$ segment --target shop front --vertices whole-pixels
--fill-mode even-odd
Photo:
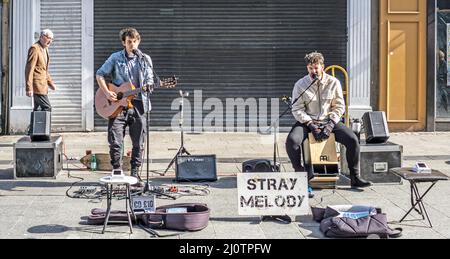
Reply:
[[[435,53],[431,62],[435,64],[433,80],[431,85],[435,91],[434,99],[431,104],[435,109],[434,118],[436,131],[446,131],[450,130],[450,60],[450,1],[438,0],[436,1],[431,1],[430,7],[434,5],[436,11],[434,15],[435,20],[434,25],[435,31],[431,30],[429,33],[434,35],[428,35],[432,38],[435,34],[435,41],[430,43],[433,45],[428,47]]]

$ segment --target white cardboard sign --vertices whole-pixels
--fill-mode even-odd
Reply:
[[[299,173],[241,173],[237,175],[238,198],[238,211],[239,215],[257,215],[261,216],[266,215],[307,215],[309,212],[309,203],[307,189],[307,172]]]

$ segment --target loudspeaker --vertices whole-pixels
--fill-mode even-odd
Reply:
[[[198,155],[196,156],[177,156],[176,161],[176,181],[180,182],[201,181],[217,181],[216,162],[216,155]]]
[[[46,141],[50,140],[51,122],[51,113],[47,111],[34,111],[31,115],[31,124],[32,122],[31,128],[30,137],[32,141]]]
[[[368,112],[363,115],[363,122],[366,134],[366,142],[372,144],[385,143],[390,137],[385,112]]]
[[[272,161],[265,159],[257,159],[255,160],[245,161],[242,165],[242,171],[243,173],[248,172],[279,172],[279,167],[278,164],[276,168],[274,168]]]

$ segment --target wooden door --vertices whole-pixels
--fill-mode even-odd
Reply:
[[[421,131],[425,129],[426,121],[426,0],[380,0],[380,110],[385,111],[386,113],[390,130],[395,131]]]

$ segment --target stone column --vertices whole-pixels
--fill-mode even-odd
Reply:
[[[350,107],[349,108],[350,118],[361,118],[364,113],[372,110],[370,103],[371,68],[371,0],[347,0],[348,6],[348,62],[348,71],[350,79],[349,86]]]
[[[26,97],[25,80],[25,69],[28,51],[29,47],[38,40],[39,36],[40,18],[40,1],[12,1],[11,32],[11,41],[10,58],[11,56],[10,92],[12,97],[9,120],[10,130],[10,134],[25,132],[30,122],[30,116],[32,109],[32,98]]]

